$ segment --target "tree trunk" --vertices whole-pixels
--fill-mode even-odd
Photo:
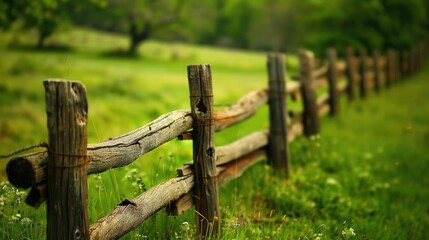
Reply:
[[[137,55],[137,51],[140,44],[145,41],[149,38],[152,32],[152,28],[150,24],[145,24],[142,29],[138,29],[137,25],[135,22],[131,22],[130,25],[130,42],[130,46],[128,50],[128,55],[132,56],[136,56]]]
[[[48,34],[46,34],[46,32],[40,30],[38,37],[37,48],[39,49],[43,49],[44,47],[45,41],[48,36]]]

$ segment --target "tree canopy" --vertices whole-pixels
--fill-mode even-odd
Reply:
[[[152,38],[173,41],[185,41],[193,43],[211,44],[232,47],[281,51],[294,51],[300,47],[310,48],[320,54],[328,46],[335,46],[341,49],[350,46],[384,50],[389,48],[406,49],[428,35],[429,17],[429,0],[333,0],[329,1],[317,0],[253,0],[161,0],[157,1],[147,0],[87,0],[83,2],[67,0],[43,0],[37,1],[5,0],[0,3],[0,10],[6,13],[0,16],[0,26],[5,28],[16,22],[21,22],[22,26],[37,28],[40,36],[45,38],[54,32],[58,26],[68,21],[79,25],[128,34],[130,39],[129,53],[134,53],[139,45],[146,40]]]

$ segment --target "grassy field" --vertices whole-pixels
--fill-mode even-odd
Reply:
[[[252,168],[241,178],[228,184],[220,190],[223,239],[427,239],[429,223],[429,174],[429,94],[429,65],[425,64],[426,70],[379,95],[371,94],[367,100],[351,103],[343,102],[341,115],[333,119],[323,118],[321,136],[310,139],[300,138],[291,144],[293,175],[289,182],[273,177],[269,168],[263,162]],[[13,34],[5,33],[0,40],[0,152],[4,153],[17,148],[47,140],[46,122],[42,81],[47,78],[77,79],[83,82],[87,88],[89,105],[88,134],[91,143],[124,133],[140,126],[167,112],[189,106],[186,65],[196,63],[209,63],[213,65],[214,102],[220,107],[233,102],[246,93],[266,86],[265,54],[180,44],[149,42],[139,50],[143,57],[134,59],[115,57],[111,53],[126,48],[125,37],[78,29],[50,40],[51,44],[72,46],[64,51],[38,51],[25,48],[6,48],[11,39],[25,44],[32,37],[25,36],[18,40]],[[192,158],[191,142],[173,141],[142,157],[132,165],[90,177],[89,207],[91,223],[110,212],[123,198],[130,198],[150,187],[175,175],[175,169]],[[35,210],[22,203],[26,194],[3,181],[0,190],[0,239],[43,239],[45,235],[45,206]],[[124,239],[189,239],[195,231],[194,212],[190,211],[178,217],[167,217],[163,210]],[[268,128],[267,110],[263,109],[248,122],[216,135],[216,144],[221,145],[257,129]],[[288,66],[296,72],[296,57],[288,57]],[[6,160],[0,159],[3,179]]]

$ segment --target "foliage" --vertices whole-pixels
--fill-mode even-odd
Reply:
[[[116,31],[128,34],[130,42],[128,49],[128,55],[136,55],[138,46],[143,42],[153,37],[155,33],[165,28],[178,21],[182,8],[186,0],[165,0],[155,1],[147,0],[143,1],[135,0],[106,0],[102,6],[89,8],[85,10],[74,18],[79,23]]]
[[[364,2],[357,0],[335,0],[329,1],[311,0],[307,1],[293,0],[286,1],[278,0],[260,1],[234,0],[161,0],[157,1],[119,0],[87,0],[83,1],[55,0],[28,1],[18,0],[5,0],[0,3],[0,9],[6,13],[0,16],[0,26],[7,28],[18,20],[25,29],[34,28],[39,30],[39,46],[43,45],[44,40],[58,30],[62,30],[71,20],[73,24],[120,33],[126,33],[129,37],[128,50],[115,51],[135,55],[138,47],[149,39],[153,39],[215,45],[226,47],[295,52],[298,48],[311,48],[317,55],[324,54],[324,49],[330,46],[336,46],[340,52],[347,47],[387,50],[391,48],[406,50],[428,35],[429,15],[429,4],[424,0],[369,0]]]
[[[98,4],[101,0],[88,0],[82,1],[60,0],[43,0],[37,1],[15,0],[8,0],[0,2],[0,9],[4,9],[6,13],[0,20],[0,27],[7,29],[14,23],[18,21],[22,28],[26,30],[35,28],[38,32],[37,48],[43,48],[44,46],[45,40],[60,28],[63,28],[69,24],[70,14],[71,14],[78,9],[84,7],[89,4]]]

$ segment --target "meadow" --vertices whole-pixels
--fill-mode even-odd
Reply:
[[[429,188],[429,123],[429,81],[429,61],[422,72],[388,89],[383,89],[380,95],[371,93],[367,100],[358,100],[350,104],[344,98],[339,116],[334,118],[323,118],[321,135],[309,139],[299,138],[291,144],[292,176],[288,181],[273,176],[264,162],[254,166],[239,179],[229,183],[219,191],[222,220],[222,239],[427,239],[429,235]],[[47,140],[43,80],[49,78],[80,80],[87,88],[89,106],[88,127],[88,142],[96,142],[119,135],[141,126],[161,115],[176,109],[189,108],[189,95],[187,83],[186,66],[195,63],[210,63],[213,67],[214,102],[217,108],[225,107],[246,93],[267,86],[266,57],[264,53],[151,41],[142,45],[139,58],[128,58],[117,56],[128,44],[123,36],[81,29],[75,29],[50,39],[50,44],[58,47],[47,51],[38,51],[24,46],[32,40],[32,34],[1,33],[0,42],[0,154]],[[144,156],[129,166],[89,177],[89,199],[90,221],[94,222],[109,212],[124,198],[131,198],[154,185],[175,176],[175,169],[192,159],[191,141],[173,141]],[[45,239],[45,207],[35,210],[23,203],[26,194],[7,183],[4,171],[7,159],[0,159],[1,180],[0,197],[0,239]],[[196,230],[193,210],[177,217],[168,217],[161,211],[136,230],[126,235],[123,239],[190,239]],[[249,121],[214,136],[217,145],[225,144],[252,131],[268,127],[268,113],[265,107]],[[297,72],[297,58],[292,55],[287,57],[289,76]]]

